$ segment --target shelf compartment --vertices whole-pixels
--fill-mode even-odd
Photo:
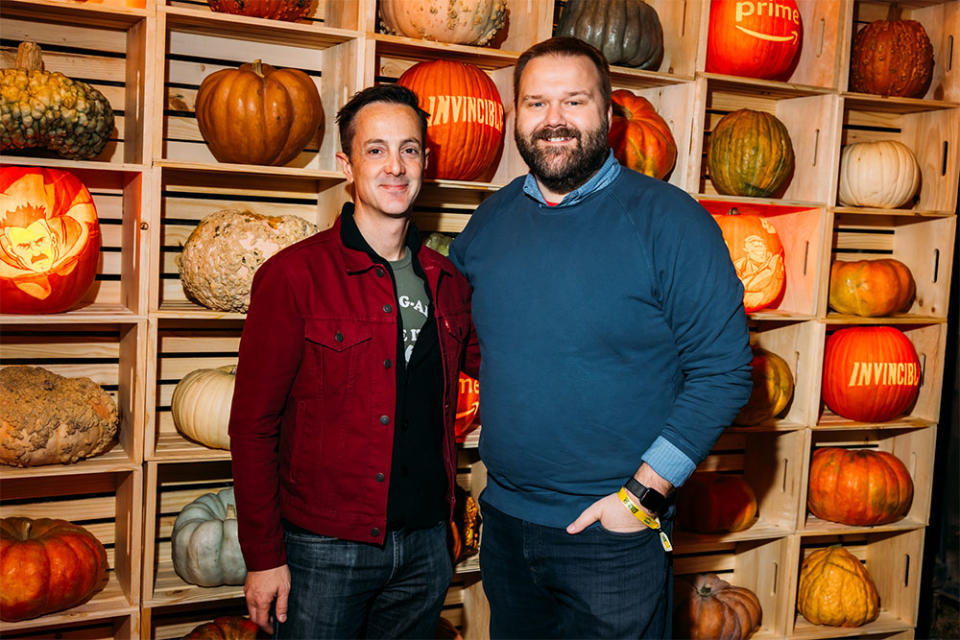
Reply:
[[[180,29],[202,33],[212,33],[240,40],[252,40],[304,47],[313,49],[329,47],[356,38],[361,34],[355,29],[356,20],[355,7],[352,15],[348,2],[314,2],[312,12],[301,20],[291,21],[244,16],[211,10],[206,2],[201,3],[179,2],[173,1],[161,9],[168,25],[174,25]]]
[[[4,0],[3,5],[4,17],[33,18],[42,15],[45,21],[64,22],[77,25],[101,27],[128,28],[153,13],[153,3],[147,4],[145,0],[109,0],[99,3],[89,3],[84,0]]]
[[[144,638],[149,638],[153,640],[180,640],[198,626],[212,621],[217,617],[226,615],[233,616],[248,616],[245,601],[242,596],[221,599],[215,602],[205,603],[194,603],[186,605],[144,609],[143,620]]]
[[[139,637],[140,616],[138,612],[132,614],[121,616],[111,619],[94,620],[86,623],[82,622],[66,627],[53,626],[32,628],[10,635],[4,632],[4,637],[8,640],[46,640],[53,638],[68,640],[109,640]]]
[[[0,632],[3,636],[43,628],[86,625],[94,621],[133,615],[139,612],[142,497],[142,471],[137,468],[124,471],[71,476],[68,483],[57,477],[4,477],[0,494],[0,517],[62,518],[86,528],[99,539],[106,549],[109,570],[107,586],[84,603],[63,611],[51,613],[31,620],[0,623]]]

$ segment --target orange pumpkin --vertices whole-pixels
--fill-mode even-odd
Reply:
[[[757,516],[757,501],[753,489],[741,476],[711,472],[698,472],[693,474],[678,491],[677,504],[678,523],[683,529],[703,533],[719,533],[740,531],[753,525]]]
[[[890,96],[923,97],[930,86],[934,62],[932,44],[922,24],[912,20],[878,20],[861,29],[855,36],[851,60],[850,91]]]
[[[720,227],[738,276],[744,287],[744,305],[746,313],[753,312],[775,304],[781,297],[785,289],[786,277],[784,262],[784,249],[774,226],[764,216],[745,214],[740,214],[736,208],[731,208],[726,215],[713,215]]]
[[[504,110],[496,84],[476,65],[446,60],[435,60],[416,64],[402,74],[397,82],[417,93],[419,106],[429,114],[427,136],[430,153],[426,177],[455,180],[475,180],[491,168],[500,150],[503,140]]]
[[[690,588],[683,588],[675,617],[678,629],[682,632],[681,637],[688,637],[694,640],[740,640],[749,636],[758,628],[762,620],[762,610],[759,599],[752,591],[746,588],[734,586],[720,578],[715,574],[699,574],[694,579]]]
[[[313,4],[313,0],[206,0],[212,11],[225,13],[287,21],[295,21],[307,14]]]
[[[455,427],[456,442],[462,443],[467,435],[476,428],[474,421],[479,408],[479,381],[460,372],[459,379],[459,391]]]
[[[759,424],[778,416],[789,404],[794,392],[794,381],[788,363],[776,354],[755,346],[751,348],[754,354],[751,363],[753,384],[750,398],[732,422],[739,425],[750,426]]]
[[[835,331],[827,338],[823,368],[822,394],[824,402],[836,414],[860,422],[884,422],[901,415],[912,405],[918,395],[921,371],[918,355],[913,345],[903,332],[893,327],[875,326],[871,327],[850,327]]]
[[[79,179],[69,172],[52,169],[11,166],[0,168],[0,313],[54,313],[67,310],[81,299],[95,279],[100,249],[100,234],[96,209],[88,191]]]
[[[182,639],[184,640],[255,640],[260,637],[259,628],[255,623],[244,617],[238,616],[221,616],[216,618],[211,622],[200,625],[195,628]]]
[[[60,519],[9,517],[0,520],[0,619],[7,622],[29,619],[80,604],[106,584],[107,557],[104,547],[94,535],[82,527]]]
[[[810,466],[807,505],[812,514],[821,519],[855,526],[885,524],[901,520],[910,509],[914,492],[913,482],[904,464],[895,456],[885,451],[861,449],[852,450],[836,447],[822,447],[814,452]]]
[[[829,304],[836,312],[871,317],[909,311],[913,303],[916,289],[915,282],[908,267],[901,262],[893,259],[879,259],[847,262],[840,260],[832,262],[829,289]]]
[[[651,103],[645,98],[634,94],[628,90],[623,89],[612,92],[613,114],[608,139],[618,161],[627,168],[662,180],[674,167],[677,155],[676,143],[668,124],[656,111]]]
[[[761,78],[780,78],[792,68],[800,52],[802,42],[803,30],[801,15],[794,0],[779,0],[775,2],[763,2],[755,0],[711,0],[706,65],[706,72]]]
[[[294,159],[317,133],[323,122],[323,107],[315,84],[307,74],[297,69],[277,69],[258,60],[235,69],[223,69],[204,78],[197,93],[195,111],[200,132],[215,158],[220,162],[282,166]]]

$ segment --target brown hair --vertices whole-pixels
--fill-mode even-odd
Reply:
[[[548,39],[533,45],[521,54],[515,66],[513,77],[514,101],[517,105],[519,94],[520,77],[529,61],[535,58],[550,55],[561,57],[583,56],[590,60],[597,69],[604,108],[609,108],[611,103],[611,86],[608,63],[602,52],[591,45],[576,38],[565,36],[560,36]]]
[[[422,142],[425,150],[427,143],[427,121],[429,114],[418,106],[418,98],[413,91],[399,84],[384,84],[367,88],[357,93],[341,108],[336,117],[339,130],[342,151],[349,157],[352,150],[352,142],[355,129],[353,125],[356,114],[366,105],[378,102],[408,106],[416,113],[421,126]]]

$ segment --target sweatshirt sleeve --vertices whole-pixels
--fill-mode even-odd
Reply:
[[[700,205],[685,195],[655,215],[651,254],[664,315],[673,333],[680,360],[683,377],[682,389],[661,432],[642,457],[660,476],[679,487],[708,454],[713,445],[749,398],[752,389],[749,336],[743,304],[743,289],[734,269],[718,225]]]
[[[304,323],[295,303],[290,279],[269,260],[256,273],[253,281],[250,306],[243,328],[229,427],[240,545],[248,570],[266,570],[286,563],[280,512],[279,479],[279,457],[280,425],[292,384],[300,365],[304,339]]]

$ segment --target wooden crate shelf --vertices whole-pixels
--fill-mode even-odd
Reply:
[[[32,628],[10,634],[4,633],[3,637],[9,640],[45,640],[52,638],[67,640],[110,640],[118,638],[137,638],[140,632],[139,624],[140,616],[138,612],[110,619],[101,619],[92,621],[88,623],[79,623],[68,628],[58,628],[57,626]]]
[[[4,17],[19,17],[33,19],[40,17],[43,21],[64,22],[107,28],[114,27],[129,28],[153,13],[153,2],[145,2],[143,8],[131,6],[120,6],[114,3],[88,3],[77,0],[4,0],[2,4]]]
[[[145,608],[143,618],[143,640],[178,640],[182,638],[199,625],[212,621],[215,617],[223,615],[232,615],[243,616],[248,615],[243,597],[229,597],[217,602],[207,603],[196,603],[169,607]]]
[[[358,27],[358,14],[360,2],[356,0],[315,0],[304,17],[294,22],[272,20],[219,13],[212,11],[205,0],[160,0],[159,4],[163,11],[185,13],[188,9],[194,14],[208,18],[212,22],[224,17],[229,18],[240,18],[246,22],[251,30],[270,29],[278,25],[290,25],[297,28],[305,26],[356,31]],[[308,48],[316,45],[307,43]]]

